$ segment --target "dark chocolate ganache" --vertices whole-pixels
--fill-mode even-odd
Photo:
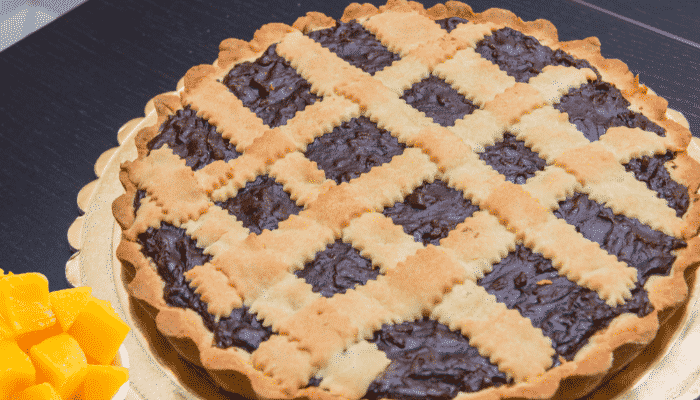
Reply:
[[[257,115],[267,125],[272,128],[283,125],[297,113],[321,98],[310,92],[311,85],[292,68],[288,62],[276,54],[276,44],[272,44],[261,57],[254,62],[244,62],[235,66],[224,79],[223,83],[231,90],[242,103]]]
[[[163,222],[158,229],[150,228],[138,236],[138,241],[142,246],[142,252],[156,264],[157,271],[165,283],[164,290],[164,300],[169,306],[192,309],[201,316],[206,327],[214,333],[214,342],[217,347],[226,348],[233,346],[252,352],[272,334],[271,328],[265,327],[251,314],[245,306],[233,310],[229,316],[223,317],[216,323],[214,316],[207,311],[208,305],[201,300],[201,296],[190,287],[183,274],[196,266],[205,264],[212,258],[204,254],[202,249],[197,247],[194,240],[186,234],[185,230]]]
[[[175,154],[186,160],[186,165],[196,171],[217,160],[229,161],[240,156],[233,145],[218,132],[215,127],[205,120],[197,116],[195,111],[187,107],[177,111],[175,115],[170,115],[161,127],[159,134],[147,143],[148,151],[158,149],[167,144]]]
[[[630,104],[616,87],[611,84],[597,80],[569,90],[568,94],[564,95],[554,107],[558,110],[568,114],[570,123],[574,124],[584,135],[591,142],[598,140],[611,127],[619,127],[638,128],[655,133],[660,136],[665,136],[665,130],[650,120],[645,116],[629,109]]]
[[[340,22],[334,27],[315,31],[308,34],[308,36],[338,56],[352,65],[359,68],[372,75],[390,65],[400,57],[396,54],[391,52],[375,38],[373,34],[364,29],[365,28],[354,20],[347,23]]]
[[[576,59],[560,49],[555,51],[548,47],[541,45],[537,39],[531,36],[527,36],[522,33],[511,28],[505,27],[494,32],[477,43],[475,51],[488,60],[498,65],[500,69],[514,78],[518,82],[528,82],[530,78],[539,75],[545,67],[550,65],[557,66],[575,67],[579,69],[586,68],[593,70],[600,80],[599,72],[585,60]]]
[[[477,282],[510,309],[516,309],[536,327],[542,329],[544,335],[551,339],[556,353],[565,359],[570,361],[594,333],[604,328],[617,316],[623,313],[633,313],[641,317],[646,315],[653,310],[641,282],[632,290],[633,297],[622,305],[610,308],[594,291],[582,287],[560,275],[549,260],[519,244],[516,249],[498,263],[493,265],[493,270]],[[640,278],[644,275],[644,281],[648,276],[640,271]]]
[[[448,399],[454,398],[459,392],[475,392],[488,387],[495,387],[510,383],[505,374],[469,344],[469,340],[459,332],[453,332],[445,325],[424,317],[423,319],[394,325],[385,324],[368,341],[376,344],[379,349],[385,352],[391,363],[384,372],[371,383],[365,397],[372,400],[386,398],[399,400]]]
[[[355,178],[368,171],[373,167],[378,166],[390,161],[392,157],[403,153],[405,145],[401,143],[387,131],[379,128],[366,117],[362,116],[342,123],[330,132],[318,137],[307,148],[305,156],[318,164],[318,167],[324,171],[326,178],[335,180],[339,184]]]
[[[248,182],[244,188],[240,189],[235,196],[224,201],[214,202],[218,206],[223,208],[238,219],[243,225],[255,234],[261,234],[263,229],[273,230],[278,227],[279,222],[286,220],[289,216],[298,214],[302,209],[293,202],[289,195],[284,191],[283,186],[267,175],[257,176],[254,181]]]
[[[634,173],[636,179],[645,183],[649,189],[655,191],[658,197],[666,200],[669,206],[676,211],[676,215],[681,219],[685,214],[690,204],[689,195],[689,191],[687,187],[673,180],[665,166],[667,162],[673,160],[674,156],[673,152],[669,151],[664,154],[658,154],[651,157],[645,156],[630,160],[630,162],[624,165],[627,171]]]
[[[562,218],[572,225],[587,239],[595,242],[608,252],[629,265],[634,267],[640,271],[639,280],[643,286],[650,274],[667,275],[676,258],[672,251],[686,247],[685,241],[667,235],[662,232],[654,230],[635,219],[620,215],[616,215],[611,209],[592,200],[586,194],[576,193],[571,197],[559,203],[559,209],[553,212],[557,217]]]
[[[312,286],[312,291],[319,293],[325,297],[331,297],[338,293],[345,293],[348,289],[352,289],[359,285],[363,285],[369,280],[375,279],[379,274],[379,270],[373,268],[371,260],[364,257],[352,246],[338,239],[324,250],[316,254],[314,260],[305,264],[304,268],[295,272],[296,276],[303,279]]]
[[[405,102],[434,120],[434,122],[446,127],[454,125],[456,121],[462,118],[466,115],[473,113],[478,107],[469,100],[460,94],[445,81],[431,74],[430,76],[415,84],[410,88],[405,91],[401,97]]]
[[[413,236],[414,240],[425,245],[430,244],[438,246],[440,239],[445,238],[449,232],[479,209],[468,200],[464,198],[463,193],[448,186],[442,181],[438,179],[431,183],[425,183],[417,188],[400,203],[396,203],[392,206],[383,210],[383,214],[391,218],[395,224],[401,225],[406,233]]]
[[[468,20],[458,17],[452,17],[444,19],[434,21],[443,29],[447,30],[448,33],[455,29],[458,25],[469,22]]]
[[[518,184],[523,184],[538,171],[542,171],[546,165],[546,161],[537,154],[525,146],[524,142],[516,139],[514,135],[505,131],[503,140],[491,146],[486,147],[484,151],[479,154],[480,159],[484,161],[500,173],[505,176],[508,181]]]

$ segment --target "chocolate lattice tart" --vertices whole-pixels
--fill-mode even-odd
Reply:
[[[123,164],[120,178],[127,192],[112,207],[124,233],[116,255],[135,272],[128,291],[149,308],[158,328],[187,360],[206,369],[221,388],[270,398],[369,399],[568,398],[587,393],[638,354],[689,293],[684,273],[700,259],[699,165],[686,154],[691,132],[666,116],[666,102],[638,82],[622,62],[601,57],[597,38],[559,43],[555,28],[547,21],[524,22],[506,10],[492,9],[477,15],[464,3],[451,2],[428,9],[398,0],[379,8],[352,3],[339,21],[312,11],[292,25],[264,25],[250,42],[227,39],[215,64],[192,67],[185,77],[182,93],[156,96],[157,123],[138,132],[138,159]]]

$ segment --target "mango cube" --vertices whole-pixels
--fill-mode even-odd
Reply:
[[[35,368],[30,359],[19,347],[14,341],[0,340],[0,379],[0,399],[9,399],[12,394],[25,389],[35,383],[36,373]]]
[[[53,324],[44,329],[30,332],[23,334],[14,338],[19,346],[25,353],[29,354],[31,347],[40,343],[49,338],[64,333],[59,323],[55,322]]]
[[[87,356],[101,364],[105,365],[110,363],[116,355],[119,348],[130,330],[129,326],[120,319],[113,310],[107,309],[104,305],[94,301],[90,301],[76,318],[68,331],[69,334],[76,339]]]
[[[89,287],[77,287],[51,292],[49,296],[52,309],[64,332],[68,330],[77,316],[92,298],[91,293],[92,289]]]
[[[72,337],[64,332],[58,335],[45,340],[39,344],[32,347],[29,354],[37,369],[37,377],[39,382],[47,381],[54,387],[62,398],[68,398],[74,393],[85,376],[87,364],[86,356],[77,341]]]
[[[111,400],[119,390],[123,384],[127,382],[129,375],[127,369],[122,367],[99,365],[89,365],[83,383],[80,387],[76,398],[82,400]]]
[[[25,333],[44,329],[55,323],[56,319],[49,302],[48,279],[41,273],[26,273],[18,275],[5,275],[0,280],[0,314],[4,320],[13,330],[15,335],[20,335]]]
[[[32,386],[17,394],[12,400],[62,400],[58,393],[48,382],[44,382],[44,383],[37,385]]]

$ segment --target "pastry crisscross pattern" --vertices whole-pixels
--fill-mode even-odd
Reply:
[[[230,162],[217,161],[195,172],[167,147],[152,151],[148,157],[134,161],[132,177],[139,188],[148,191],[132,231],[164,220],[184,228],[212,258],[210,262],[187,273],[188,280],[209,302],[211,314],[224,315],[243,303],[277,333],[251,354],[251,363],[291,392],[304,386],[312,376],[322,377],[321,389],[357,399],[390,362],[383,353],[365,340],[384,323],[399,323],[427,315],[468,337],[471,345],[519,383],[544,372],[550,366],[554,351],[550,340],[526,318],[499,302],[475,283],[520,242],[549,258],[564,277],[592,290],[612,306],[623,303],[636,283],[637,270],[619,261],[551,213],[560,202],[578,190],[618,212],[679,238],[683,220],[621,164],[641,152],[663,153],[671,146],[666,138],[638,129],[612,128],[598,142],[590,142],[553,106],[565,93],[596,78],[592,70],[551,66],[525,84],[516,81],[473,50],[477,42],[502,25],[464,23],[448,33],[427,17],[414,13],[388,11],[358,21],[401,59],[372,76],[353,67],[300,32],[287,32],[277,46],[277,53],[312,85],[312,91],[323,98],[299,112],[284,125],[270,129],[219,81],[228,70],[206,75],[183,94],[183,101],[211,123],[243,154]],[[332,182],[302,153],[310,142],[345,121],[363,114],[407,146],[402,154],[347,183]],[[456,227],[438,246],[419,244],[380,211],[401,200],[422,183],[441,179],[482,209]],[[338,237],[361,251],[382,273],[377,279],[330,298],[321,297],[293,273]],[[244,185],[263,173],[272,176],[304,210],[279,223],[278,229],[252,235],[236,218],[212,203],[233,197]],[[400,99],[402,92],[431,73],[446,81],[480,108],[449,127],[442,127]],[[523,185],[513,184],[478,158],[478,152],[502,139],[507,130],[547,161],[547,166]],[[206,297],[207,292],[220,292],[223,281],[228,298]],[[632,134],[637,144],[633,147],[618,137]],[[294,365],[282,366],[275,359],[294,359]]]

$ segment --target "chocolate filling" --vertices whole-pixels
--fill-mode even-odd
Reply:
[[[518,184],[523,184],[537,172],[543,170],[547,162],[539,157],[538,154],[526,147],[523,141],[517,140],[513,134],[505,131],[503,140],[491,146],[486,147],[484,151],[479,154],[480,159],[484,161],[500,173],[505,176],[508,181]]]
[[[438,246],[440,239],[445,238],[449,232],[479,209],[468,200],[464,198],[463,193],[448,186],[437,178],[433,183],[425,183],[417,188],[400,203],[396,203],[391,207],[384,209],[383,214],[391,218],[395,224],[401,225],[406,233],[413,236],[414,240],[425,245],[430,244]]]
[[[257,176],[253,182],[248,182],[244,188],[240,189],[235,196],[224,201],[214,202],[218,206],[223,208],[238,219],[243,225],[255,234],[261,234],[263,229],[272,230],[276,229],[281,221],[286,220],[289,216],[298,214],[302,209],[293,202],[289,195],[284,191],[283,186],[267,175]]]
[[[185,230],[163,222],[159,229],[150,228],[138,236],[138,241],[142,246],[143,254],[151,258],[157,267],[157,271],[164,282],[164,300],[169,306],[192,309],[201,316],[206,327],[214,333],[214,341],[217,347],[226,348],[233,346],[239,347],[251,352],[258,348],[261,343],[269,338],[272,333],[271,329],[262,325],[245,307],[234,309],[228,317],[222,317],[217,323],[214,316],[207,311],[208,305],[201,300],[201,296],[190,287],[185,279],[183,274],[196,266],[205,264],[212,258],[204,254],[202,249],[198,248],[192,238],[187,235]]]
[[[689,192],[687,187],[678,183],[672,179],[664,164],[674,159],[674,155],[670,150],[667,153],[633,159],[628,163],[624,165],[627,172],[633,172],[636,178],[645,183],[649,189],[655,191],[658,197],[667,201],[668,205],[676,211],[676,215],[681,219],[685,214],[689,206]]]
[[[423,112],[437,123],[445,127],[454,125],[456,120],[463,118],[466,115],[473,113],[478,107],[459,93],[446,82],[435,76],[431,75],[427,78],[414,84],[411,88],[407,89],[401,97],[405,102],[418,110]]]
[[[319,30],[309,33],[308,36],[338,56],[352,65],[359,68],[372,75],[390,65],[401,57],[396,54],[392,53],[361,25],[354,20],[347,23],[337,23],[336,27]]]
[[[667,235],[662,232],[654,230],[634,219],[621,215],[614,214],[612,210],[590,199],[586,194],[576,193],[571,197],[559,203],[559,209],[553,212],[558,217],[564,219],[586,238],[599,244],[604,249],[621,261],[640,270],[639,280],[643,286],[650,274],[667,275],[676,258],[672,251],[686,247],[686,242]]]
[[[276,44],[272,44],[263,55],[254,62],[244,62],[234,67],[225,78],[223,82],[237,97],[267,125],[272,128],[283,125],[299,111],[301,111],[321,98],[310,92],[311,85],[294,70],[286,60],[276,54]]]
[[[314,260],[305,264],[304,269],[295,272],[296,276],[303,279],[312,286],[312,291],[319,293],[325,297],[331,297],[338,293],[345,293],[347,289],[352,289],[359,285],[364,285],[368,280],[375,279],[379,274],[379,269],[373,269],[371,260],[364,257],[352,246],[338,239],[324,250],[316,254]]]
[[[477,43],[475,51],[490,61],[498,65],[500,69],[515,78],[516,82],[528,82],[531,77],[538,75],[542,72],[543,68],[550,65],[580,68],[589,68],[595,72],[599,80],[601,78],[597,70],[585,60],[576,59],[570,55],[559,49],[555,51],[548,47],[541,45],[537,39],[531,36],[527,36],[518,31],[505,27],[494,32]]]
[[[452,17],[444,19],[434,21],[443,29],[447,30],[448,33],[452,31],[454,29],[459,25],[463,23],[468,23],[469,21],[465,19],[458,17]]]
[[[186,160],[186,165],[196,171],[217,160],[229,161],[240,156],[233,145],[218,132],[215,127],[196,115],[196,111],[186,107],[169,116],[160,129],[160,133],[147,143],[148,151],[158,149],[167,144],[177,155]]]
[[[562,112],[568,113],[569,121],[577,127],[591,143],[599,139],[611,127],[620,127],[639,128],[655,133],[660,136],[665,136],[665,130],[641,114],[629,110],[630,103],[624,98],[619,90],[609,83],[598,81],[593,81],[576,88],[570,89],[568,93],[561,98],[559,102],[553,107]]]
[[[307,148],[305,156],[318,164],[319,168],[324,171],[326,178],[335,180],[339,184],[355,178],[368,171],[373,167],[378,166],[390,161],[392,157],[403,153],[405,146],[385,130],[379,128],[365,116],[349,120],[334,128],[333,131],[316,138]]]
[[[510,382],[502,372],[486,358],[480,355],[477,349],[471,346],[468,339],[459,332],[450,331],[447,326],[424,317],[420,320],[393,325],[383,325],[368,341],[376,344],[379,349],[385,352],[391,363],[382,375],[372,382],[365,397],[371,399],[389,398],[398,400],[449,399],[453,398],[460,392],[474,392],[490,387],[497,387]]]
[[[518,310],[523,316],[531,320],[533,326],[542,329],[544,335],[552,339],[554,349],[558,355],[570,361],[594,333],[604,328],[617,316],[626,312],[634,313],[641,317],[654,310],[648,300],[646,292],[639,283],[632,291],[633,297],[622,305],[614,308],[607,305],[595,292],[579,286],[560,275],[549,260],[519,244],[516,249],[498,263],[493,266],[493,270],[477,282],[509,308]]]

